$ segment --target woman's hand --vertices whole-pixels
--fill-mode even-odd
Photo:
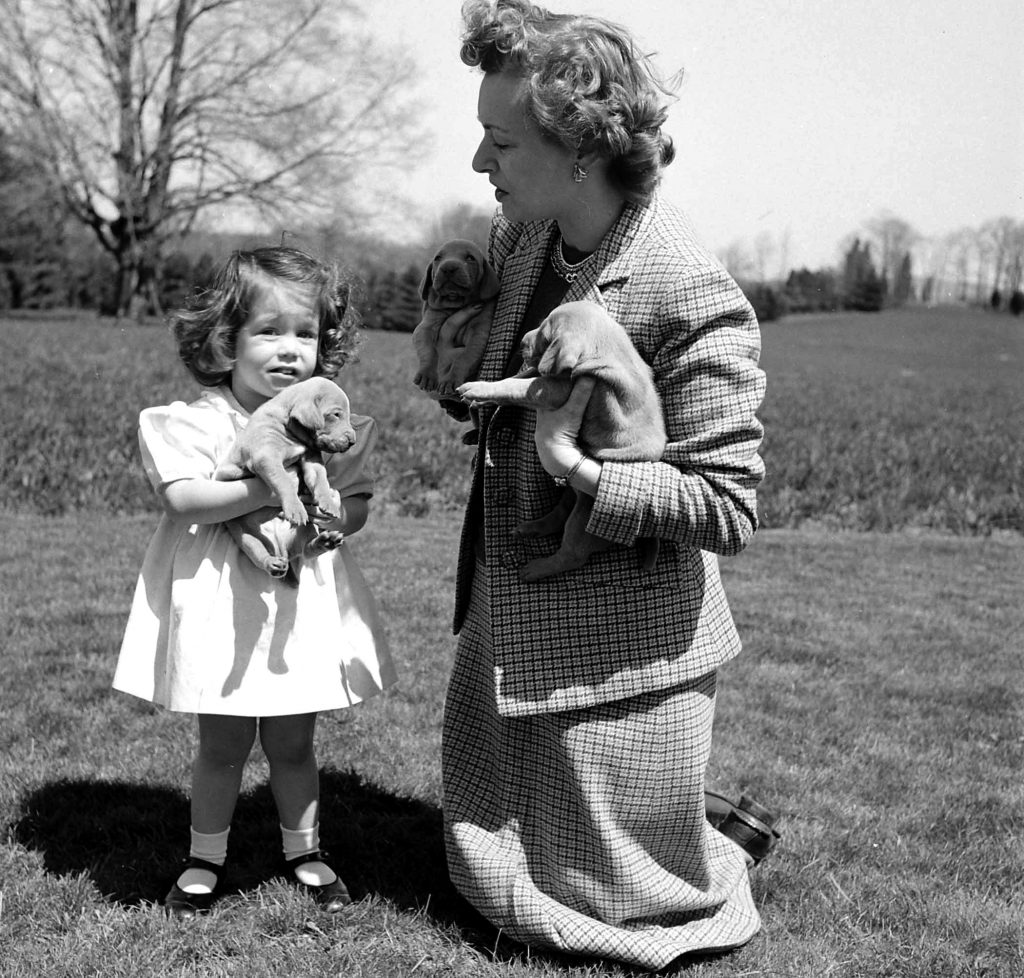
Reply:
[[[579,462],[583,454],[578,445],[578,435],[585,409],[595,385],[595,378],[584,376],[575,382],[568,400],[558,410],[537,412],[535,443],[541,464],[548,473],[556,477],[563,477]]]

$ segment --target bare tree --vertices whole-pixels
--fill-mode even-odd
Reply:
[[[986,221],[978,231],[985,244],[985,249],[990,258],[991,272],[991,291],[998,291],[1003,287],[1004,276],[1008,274],[1014,251],[1015,236],[1017,232],[1017,226],[1012,218],[1006,216]]]
[[[877,251],[879,270],[885,282],[891,287],[898,277],[904,256],[909,253],[920,236],[908,222],[889,212],[884,212],[866,223],[866,228]]]
[[[465,203],[455,203],[447,207],[431,225],[426,248],[430,249],[451,238],[467,238],[476,242],[483,247],[487,246],[493,214],[493,210]]]
[[[1007,293],[1011,295],[1024,290],[1024,222],[1017,222],[1014,226],[1010,239],[1008,249],[1008,255],[1005,267],[1007,276],[1006,285]]]
[[[750,281],[756,274],[756,266],[745,243],[741,240],[735,240],[718,253],[718,258],[733,278],[741,282]]]
[[[945,242],[954,267],[955,281],[955,290],[951,289],[950,297],[956,301],[966,303],[969,299],[969,281],[977,243],[977,233],[971,228],[966,226],[946,235]]]
[[[411,137],[412,117],[404,97],[412,65],[377,48],[359,28],[359,10],[346,0],[53,0],[0,0],[0,124],[32,153],[76,218],[89,227],[118,264],[118,315],[137,313],[143,297],[153,300],[166,243],[188,231],[201,213],[242,202],[265,215],[335,210],[367,160],[377,169],[395,157]]]
[[[757,281],[764,284],[770,280],[770,267],[773,266],[776,250],[774,239],[770,231],[763,229],[755,235],[753,243],[753,261]]]

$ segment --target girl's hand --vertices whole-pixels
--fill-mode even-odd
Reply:
[[[309,497],[299,497],[305,505],[311,521],[320,532],[336,532],[350,536],[360,530],[366,523],[369,512],[368,495],[357,494],[353,496],[338,497],[340,514],[337,518],[323,513]]]
[[[591,377],[583,377],[575,382],[568,400],[558,410],[537,412],[535,443],[541,464],[548,473],[557,477],[563,476],[579,462],[582,453],[578,445],[578,435],[585,409],[596,381]]]
[[[327,513],[320,509],[311,496],[303,494],[300,498],[312,523],[322,529],[333,522],[338,518]],[[336,509],[341,511],[341,498],[337,490],[332,489],[331,493]]]

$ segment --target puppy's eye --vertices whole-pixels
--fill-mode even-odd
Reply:
[[[477,261],[476,257],[472,254],[467,254],[464,259],[468,262],[476,263]]]

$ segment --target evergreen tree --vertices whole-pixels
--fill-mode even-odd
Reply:
[[[885,294],[884,284],[873,263],[870,243],[861,244],[860,239],[855,239],[845,257],[843,280],[843,306],[847,309],[859,311],[879,311],[883,306]]]
[[[908,251],[902,259],[893,291],[893,300],[895,305],[902,306],[913,299],[913,287],[912,260]]]

